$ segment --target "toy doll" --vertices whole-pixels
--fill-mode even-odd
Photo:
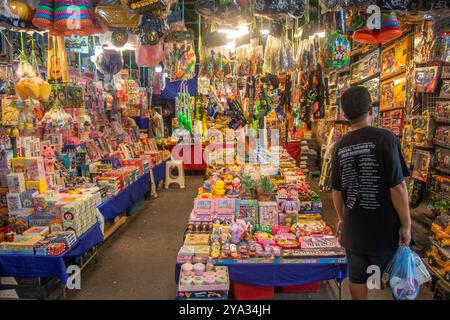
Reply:
[[[44,154],[44,158],[45,170],[47,173],[54,172],[55,168],[55,161],[56,163],[55,156],[55,146],[53,145],[48,145],[50,146],[45,145],[43,148]]]

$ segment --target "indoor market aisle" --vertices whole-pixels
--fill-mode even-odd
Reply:
[[[137,213],[128,219],[127,223],[100,247],[98,263],[89,265],[83,272],[80,291],[68,291],[67,299],[174,299],[176,294],[176,286],[174,282],[174,266],[179,248],[182,244],[182,238],[198,187],[202,184],[203,176],[186,176],[186,189],[179,189],[175,184],[168,190],[163,189],[158,192],[158,198],[145,201]],[[321,289],[319,293],[287,294],[276,293],[275,299],[327,300],[338,299],[338,291],[334,281],[321,282]],[[324,209],[323,216],[329,226],[336,226],[336,217],[333,207],[330,192],[320,193]],[[370,299],[391,299],[391,294],[388,290],[370,292]],[[431,299],[431,294],[427,289],[423,288],[418,299]],[[350,299],[348,284],[346,279],[343,289],[343,299]],[[319,190],[318,186],[312,181],[313,189]]]

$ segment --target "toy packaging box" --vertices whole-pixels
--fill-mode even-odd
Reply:
[[[18,210],[22,208],[22,206],[19,193],[8,193],[6,196],[7,203],[8,205],[8,209],[10,212],[13,211]]]
[[[381,89],[380,111],[390,110],[391,109],[402,108],[405,106],[407,85],[405,76],[402,75],[382,82]]]
[[[439,72],[440,70],[438,66],[428,67],[416,68],[414,77],[415,83],[415,87],[417,92],[423,92],[432,93],[436,90],[437,84],[439,80]]]
[[[45,170],[44,161],[42,157],[34,157],[32,158],[25,158],[26,173],[27,179],[28,180],[35,180],[33,181],[40,180],[46,178],[45,174]]]
[[[8,188],[11,193],[21,193],[25,191],[26,190],[25,177],[23,172],[18,172],[16,173],[11,173],[7,175],[7,182]]]
[[[277,202],[273,201],[260,201],[258,202],[259,210],[259,218],[258,223],[261,225],[278,225],[278,206]]]
[[[381,127],[386,129],[390,129],[396,136],[401,136],[403,131],[404,117],[404,110],[402,109],[397,109],[399,110],[394,110],[382,112],[381,117]]]
[[[402,72],[406,71],[406,67],[409,60],[411,48],[411,37],[404,37],[398,41],[383,50],[381,54],[381,79],[383,80],[390,77]]]
[[[14,172],[18,173],[19,172],[26,173],[25,158],[23,157],[16,157],[11,160],[11,164],[13,171]]]
[[[253,226],[258,223],[258,202],[259,201],[255,200],[237,199],[236,210],[236,220],[241,219],[249,223]]]
[[[414,164],[413,166],[412,177],[415,179],[422,181],[426,183],[428,182],[428,177],[430,168],[432,164],[432,156],[431,152],[423,150],[415,150],[414,153],[413,160]]]
[[[30,181],[26,181],[26,189],[29,190],[36,190],[40,193],[43,193],[47,191],[48,189],[46,178],[42,178],[44,179],[34,181],[28,180]]]

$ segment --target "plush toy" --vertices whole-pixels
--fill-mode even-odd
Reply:
[[[55,146],[53,145],[46,145],[43,147],[44,155],[45,170],[47,173],[54,172],[55,168],[55,161],[56,163],[55,156]]]

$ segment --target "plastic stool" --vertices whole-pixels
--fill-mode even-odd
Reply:
[[[165,187],[165,189],[168,189],[170,184],[173,183],[177,183],[180,187],[181,188],[185,188],[185,176],[183,166],[183,161],[179,160],[169,160],[171,161],[167,161],[166,166]],[[172,170],[177,168],[178,174],[173,174]]]

